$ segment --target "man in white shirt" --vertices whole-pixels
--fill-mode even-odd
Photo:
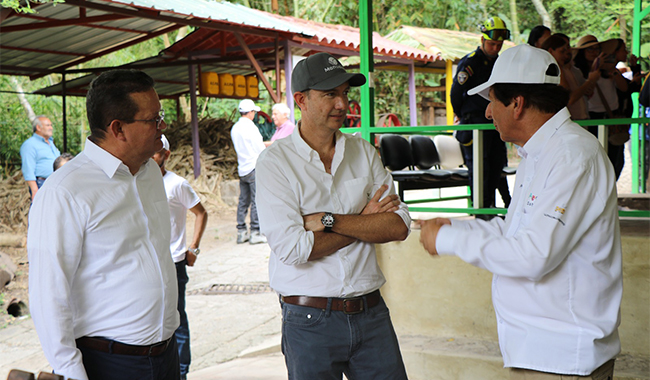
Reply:
[[[615,175],[606,153],[591,134],[573,122],[566,107],[570,94],[560,86],[560,68],[548,52],[524,44],[507,50],[499,59],[488,82],[471,90],[489,98],[486,116],[492,119],[503,140],[518,145],[522,159],[517,172],[514,195],[505,220],[497,218],[490,221],[435,219],[422,223],[421,242],[431,255],[454,255],[471,264],[493,272],[492,297],[497,319],[499,340],[505,366],[510,368],[511,379],[564,379],[568,378],[613,379],[614,358],[621,351],[618,330],[622,292],[622,259]]]
[[[282,347],[290,379],[308,379],[341,378],[344,372],[349,379],[406,379],[406,374],[388,310],[379,292],[385,280],[377,263],[374,244],[405,239],[409,233],[410,219],[407,207],[396,197],[391,175],[385,170],[374,147],[361,138],[339,132],[348,111],[348,94],[350,87],[362,85],[367,81],[362,74],[347,73],[336,58],[326,53],[318,53],[298,63],[292,73],[292,90],[294,98],[302,113],[302,119],[291,136],[276,141],[261,154],[257,164],[257,186],[261,227],[268,240],[272,251],[269,260],[270,284],[281,296],[283,323]]]
[[[138,70],[112,70],[102,74],[93,81],[87,95],[87,111],[91,134],[87,140],[83,152],[51,175],[40,190],[31,209],[28,235],[30,311],[45,355],[56,374],[80,380],[179,380],[180,374],[174,332],[179,325],[176,276],[170,253],[170,215],[160,170],[150,156],[162,148],[161,135],[166,126],[160,101],[149,76]]]
[[[162,174],[171,216],[171,240],[170,249],[176,269],[178,284],[178,309],[180,317],[180,325],[175,333],[179,354],[181,380],[186,380],[191,360],[189,323],[185,309],[185,291],[189,278],[187,273],[186,266],[193,266],[200,252],[199,245],[207,224],[208,215],[198,196],[186,179],[172,172],[165,169],[165,164],[171,155],[169,140],[162,134],[161,139],[164,147],[153,155],[153,159],[159,166]],[[193,237],[190,244],[186,245],[186,216],[189,209],[195,216]]]
[[[255,198],[256,194],[255,183],[255,165],[259,155],[265,148],[262,136],[253,120],[260,107],[256,106],[252,100],[245,99],[240,102],[238,109],[241,115],[240,119],[234,124],[231,130],[231,138],[238,157],[238,174],[240,178],[240,192],[237,211],[237,244],[241,244],[250,240],[250,244],[266,243],[266,239],[260,232],[258,216]],[[246,225],[246,217],[250,206],[250,235]]]

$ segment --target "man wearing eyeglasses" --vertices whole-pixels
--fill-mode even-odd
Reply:
[[[459,124],[482,124],[493,123],[484,116],[488,101],[477,95],[472,96],[467,94],[470,89],[486,82],[489,78],[496,60],[505,40],[510,38],[510,32],[501,18],[493,17],[486,20],[481,27],[481,45],[473,52],[462,58],[457,67],[450,94],[453,109],[459,120]],[[501,179],[502,170],[506,163],[506,151],[505,144],[495,130],[484,130],[483,135],[483,207],[495,207],[495,192]],[[461,144],[461,149],[469,172],[470,188],[473,192],[475,188],[472,183],[473,169],[473,130],[456,131],[456,138]],[[502,194],[505,206],[509,207],[510,197],[506,184]]]
[[[179,325],[176,274],[170,251],[171,230],[169,209],[160,169],[151,157],[163,147],[161,136],[166,127],[160,101],[149,76],[137,70],[113,70],[102,74],[93,81],[87,95],[87,112],[91,132],[82,153],[51,175],[41,189],[31,209],[28,236],[30,308],[44,353],[56,374],[80,380],[128,379],[163,380],[179,380],[180,372],[174,332]]]

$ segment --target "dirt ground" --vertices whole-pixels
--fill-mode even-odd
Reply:
[[[7,308],[12,301],[22,301],[27,305],[28,295],[28,267],[27,252],[25,247],[21,248],[0,247],[0,252],[7,254],[18,268],[14,279],[4,288],[0,289],[0,329],[4,328],[14,323],[19,319],[7,313]]]
[[[7,308],[13,300],[15,302],[21,301],[28,306],[29,302],[28,286],[29,278],[29,265],[26,247],[17,248],[11,247],[0,247],[0,252],[7,254],[18,268],[14,279],[5,287],[0,289],[0,330],[20,321],[21,317],[15,317],[7,313]],[[233,239],[236,234],[235,220],[236,216],[235,208],[226,206],[218,206],[208,205],[207,209],[209,214],[208,223],[201,245],[202,250],[211,250],[225,240]],[[188,236],[192,235],[194,219],[193,215],[188,215],[187,232]],[[24,309],[25,313],[28,313],[28,309]]]

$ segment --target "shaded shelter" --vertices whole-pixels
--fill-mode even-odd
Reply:
[[[445,62],[444,69],[444,73],[446,78],[445,85],[446,108],[447,114],[447,125],[453,125],[453,109],[451,105],[450,96],[451,88],[453,80],[453,66],[459,62],[464,56],[473,51],[481,44],[481,34],[468,32],[442,29],[414,27],[415,26],[402,26],[385,36],[385,38],[420,50],[424,50],[435,55]],[[504,41],[502,51],[516,45],[510,41]]]
[[[158,32],[148,34],[151,38],[162,34],[161,30],[184,25],[201,26],[196,30],[155,57],[121,66],[144,70],[157,81],[156,89],[162,98],[177,98],[186,92],[191,95],[193,133],[196,137],[194,143],[196,176],[200,173],[198,158],[198,122],[196,118],[196,70],[245,75],[256,74],[276,103],[281,99],[281,86],[272,87],[263,72],[274,69],[277,83],[281,83],[281,71],[292,72],[294,55],[306,56],[321,51],[326,51],[338,57],[359,55],[360,33],[358,28],[307,21],[287,16],[280,16],[227,3],[203,2],[206,7],[189,8],[195,14],[179,13],[174,9],[188,10],[184,3],[181,9],[179,0],[168,0],[151,5],[142,0],[133,1],[127,4],[113,1],[99,1],[71,0],[65,14],[70,18],[66,23],[68,29],[58,37],[63,42],[50,46],[60,50],[59,61],[45,66],[31,65],[27,54],[37,54],[35,45],[29,51],[12,48],[14,64],[24,56],[24,66],[11,65],[1,74],[28,75],[33,78],[59,71],[63,76],[63,82],[35,92],[42,95],[83,96],[94,74],[67,81],[65,75],[103,71],[109,68],[83,69],[69,68],[87,59],[81,57],[71,58],[64,39],[87,31],[88,16],[97,22],[115,22],[129,19],[136,24],[142,14],[151,27],[156,24]],[[410,87],[411,123],[417,125],[416,112],[414,69],[442,63],[436,55],[388,40],[375,33],[373,48],[376,60],[393,65],[401,65],[410,71]],[[21,17],[19,24],[17,15],[2,22],[2,38],[7,29],[14,41],[18,41],[20,33],[41,28],[43,23]],[[52,5],[48,8],[39,8],[53,13],[38,18],[52,18],[48,25],[54,28],[60,28]],[[102,38],[106,25],[99,28],[90,28],[94,38]],[[83,17],[69,11],[75,7],[86,10]],[[132,31],[114,30],[115,26],[111,26],[110,32],[120,32],[124,38]],[[221,19],[210,17],[210,11],[220,15]],[[114,51],[120,48],[116,45],[102,51]],[[293,100],[290,95],[286,101],[293,107]],[[89,56],[98,57],[101,52],[92,52]],[[92,9],[91,17],[85,7]],[[38,41],[28,41],[37,46]],[[195,22],[202,17],[200,24]]]

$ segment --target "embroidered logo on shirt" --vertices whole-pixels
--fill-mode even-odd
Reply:
[[[468,78],[468,74],[464,71],[460,71],[457,76],[457,80],[460,85],[463,85],[466,81]]]
[[[528,197],[528,200],[526,204],[527,206],[531,206],[531,208],[534,204],[535,199],[537,199],[537,196],[531,193],[530,193]]]
[[[561,218],[561,217],[566,211],[566,209],[562,207],[558,206],[556,206],[554,210],[553,216],[547,213],[544,213],[544,217],[545,216],[549,218],[554,219],[561,223],[564,227],[565,223]]]

